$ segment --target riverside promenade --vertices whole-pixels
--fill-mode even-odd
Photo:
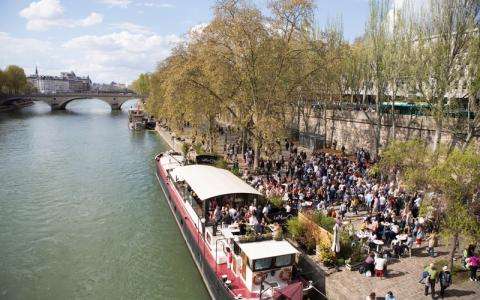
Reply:
[[[444,244],[437,248],[438,254],[435,258],[427,257],[425,247],[415,249],[413,256],[399,259],[392,260],[388,265],[388,275],[383,279],[375,277],[366,277],[356,271],[350,271],[343,267],[339,268],[338,271],[332,269],[325,272],[325,289],[328,299],[363,299],[372,292],[376,293],[377,299],[383,299],[388,291],[392,291],[397,299],[432,299],[431,295],[424,296],[424,285],[418,283],[420,275],[424,267],[431,262],[445,262],[448,257],[448,247]],[[454,277],[452,286],[447,289],[444,298],[457,299],[479,299],[480,295],[480,284],[477,282],[471,282],[462,278]],[[183,143],[173,136],[172,133],[161,127],[157,126],[156,130],[159,134],[170,147],[176,151],[181,152]],[[358,225],[364,212],[360,212],[358,216],[348,213],[346,218],[354,224]],[[223,148],[223,139],[219,139],[215,148],[219,150]],[[188,135],[182,136],[186,142],[190,142]],[[240,166],[243,167],[242,159],[239,159]],[[465,273],[461,273],[460,277],[464,277]],[[437,292],[440,288],[437,283]],[[457,261],[461,259],[458,255]],[[314,255],[311,259],[315,259]]]
[[[176,140],[169,131],[157,125],[155,128],[155,130],[162,138],[168,145],[170,148],[177,152],[182,153],[182,150],[183,142]]]

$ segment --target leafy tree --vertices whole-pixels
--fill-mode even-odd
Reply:
[[[480,238],[480,224],[474,210],[475,203],[474,196],[480,185],[480,156],[471,146],[463,151],[457,148],[450,151],[443,149],[433,151],[429,149],[425,143],[417,141],[397,142],[391,144],[382,154],[382,158],[379,164],[382,170],[400,175],[400,179],[412,190],[416,191],[421,189],[433,193],[429,200],[429,204],[433,209],[435,214],[439,219],[441,231],[445,237],[452,239],[450,251],[450,268],[452,267],[453,259],[459,239],[474,240]]]
[[[416,191],[423,188],[427,183],[424,174],[431,164],[430,157],[430,152],[427,145],[424,141],[416,140],[405,141],[405,142],[392,140],[381,154],[381,159],[377,164],[382,174],[385,174],[391,177],[397,183],[402,182],[409,191]]]
[[[19,67],[15,65],[9,65],[4,72],[6,79],[6,86],[8,93],[13,94],[18,94],[24,91],[22,90],[27,86],[27,82],[25,73],[23,69],[24,68]]]
[[[365,35],[365,43],[367,60],[375,94],[375,112],[373,117],[365,113],[373,127],[373,157],[375,158],[379,155],[382,122],[383,120],[383,112],[382,107],[385,100],[385,96],[388,84],[388,74],[386,66],[388,62],[388,37],[389,23],[388,14],[390,6],[390,2],[385,0],[370,0],[370,12]]]
[[[467,148],[464,152],[459,149],[455,149],[444,156],[440,158],[439,162],[430,169],[428,173],[428,181],[431,188],[438,196],[438,200],[435,204],[436,208],[443,208],[442,228],[445,235],[452,237],[450,256],[450,269],[452,269],[454,256],[459,238],[472,239],[480,239],[480,224],[470,209],[472,204],[472,200],[480,184],[480,155],[471,148]]]
[[[439,150],[448,107],[447,98],[452,96],[448,93],[458,88],[457,78],[459,73],[466,69],[468,42],[470,38],[470,33],[473,29],[480,10],[478,0],[437,0],[428,2],[429,9],[424,11],[415,25],[416,32],[415,51],[413,57],[417,58],[415,65],[416,69],[414,73],[417,80],[417,87],[427,102],[432,105],[432,111],[435,124],[435,132],[434,149]]]
[[[4,91],[6,88],[6,76],[4,71],[0,69],[0,94],[4,93]]]
[[[137,94],[143,98],[147,97],[149,95],[150,89],[150,79],[151,75],[147,73],[143,73],[139,75],[139,77],[132,84],[132,88]]]

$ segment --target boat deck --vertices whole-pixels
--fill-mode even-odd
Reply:
[[[198,241],[198,245],[200,249],[205,249],[203,256],[205,257],[208,264],[215,272],[219,280],[221,280],[222,275],[227,275],[228,280],[230,280],[232,288],[230,290],[232,297],[240,298],[253,298],[258,299],[258,293],[253,293],[249,291],[243,282],[240,277],[235,276],[233,272],[227,268],[227,263],[216,264],[215,260],[208,248],[208,246],[201,237]],[[190,232],[194,237],[202,233],[197,228],[197,227],[191,220],[188,213],[184,207],[183,200],[180,194],[174,186],[170,182],[164,169],[160,167],[159,169],[162,180],[166,183],[168,190],[180,213],[185,221],[185,224]]]

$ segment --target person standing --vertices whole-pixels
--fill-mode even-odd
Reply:
[[[427,296],[429,292],[429,288],[431,291],[432,300],[434,298],[436,281],[437,281],[438,273],[433,263],[430,263],[429,268],[428,266],[425,270],[428,274],[428,275],[425,282],[425,296]]]
[[[451,284],[451,274],[449,270],[448,272],[448,267],[446,266],[444,266],[442,270],[439,274],[440,291],[440,295],[443,299],[444,295],[444,293],[447,287],[449,287]]]
[[[467,266],[470,272],[470,281],[477,281],[477,277],[476,274],[480,261],[479,257],[477,255],[473,254],[473,255],[467,258],[466,260]]]
[[[434,231],[433,231],[428,238],[428,245],[427,252],[431,257],[435,257],[435,251],[434,249],[436,245],[437,247],[438,241],[438,234]]]

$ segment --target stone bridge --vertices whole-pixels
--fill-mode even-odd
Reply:
[[[65,110],[68,103],[75,100],[88,99],[99,99],[109,104],[112,110],[120,110],[122,105],[129,100],[135,99],[139,99],[138,95],[134,93],[106,93],[88,92],[86,93],[67,93],[45,94],[36,94],[24,95],[20,97],[13,97],[6,101],[7,102],[16,101],[22,99],[29,99],[35,101],[42,101],[50,105],[52,110]]]

